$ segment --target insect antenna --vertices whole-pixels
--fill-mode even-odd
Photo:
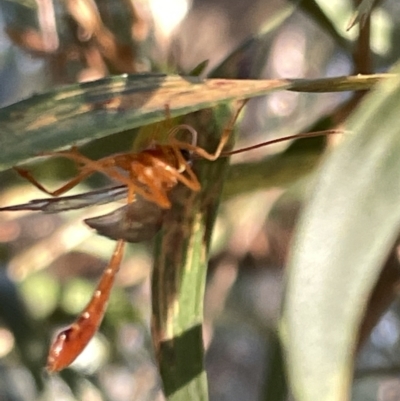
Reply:
[[[337,134],[343,134],[344,132],[343,130],[335,129],[330,130],[316,131],[315,132],[296,134],[274,139],[262,142],[257,144],[242,148],[224,152],[221,153],[220,157],[226,157],[237,154],[243,153],[248,151],[253,150],[266,146],[274,144],[283,142],[289,140],[308,138],[323,136]]]

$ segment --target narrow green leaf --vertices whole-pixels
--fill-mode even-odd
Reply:
[[[213,107],[221,102],[262,95],[275,90],[289,87],[291,83],[285,80],[231,80],[217,79],[204,81],[195,77],[186,77],[145,74],[117,76],[87,83],[63,87],[55,91],[35,96],[7,107],[0,110],[1,131],[0,136],[0,169],[4,169],[44,152],[106,136],[115,133],[166,119],[166,107],[168,105],[172,118],[206,108]]]
[[[316,79],[315,80],[299,79],[291,80],[292,85],[288,90],[299,92],[311,92],[315,93],[349,91],[367,90],[371,88],[382,79],[393,77],[393,74],[384,74],[362,75],[361,74],[354,76],[345,76],[328,78]]]
[[[397,76],[379,86],[365,101],[350,120],[346,128],[352,132],[349,138],[327,161],[314,187],[314,195],[302,217],[295,242],[289,268],[282,326],[282,332],[286,348],[291,385],[297,401],[343,401],[348,399],[353,367],[353,356],[358,330],[368,298],[379,275],[383,264],[398,235],[400,224],[400,156],[400,127],[399,120],[400,96],[400,77]]]
[[[371,13],[375,3],[375,0],[363,0],[358,6],[347,27],[347,30],[349,30],[353,27],[359,22],[362,28],[366,20]]]
[[[166,214],[157,244],[155,264],[152,279],[152,334],[166,398],[170,401],[208,401],[208,389],[204,362],[202,332],[203,308],[209,245],[210,239],[227,167],[229,163],[226,157],[214,162],[198,160],[194,163],[194,170],[201,183],[202,191],[196,193],[182,186],[176,187],[171,195],[173,206]],[[212,111],[204,111],[192,116],[193,120],[185,122],[190,124],[205,135],[200,138],[204,147],[208,141],[209,149],[215,149],[217,143],[211,144],[216,132],[222,132],[221,119],[214,114],[223,108]]]
[[[323,80],[235,80],[218,79],[202,80],[195,77],[186,77],[146,74],[109,77],[101,80],[63,87],[52,92],[34,96],[18,103],[0,109],[1,130],[0,135],[0,171],[42,153],[88,141],[141,126],[164,120],[166,116],[166,106],[168,106],[172,117],[183,115],[206,108],[213,107],[222,102],[264,95],[275,90],[291,89],[301,91],[333,91],[366,90],[387,75],[344,77],[331,78]]]

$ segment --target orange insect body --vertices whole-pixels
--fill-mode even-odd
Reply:
[[[177,146],[157,145],[155,147],[145,150],[138,154],[130,153],[118,154],[101,159],[96,162],[86,158],[73,149],[69,151],[55,154],[72,159],[78,162],[82,165],[80,173],[77,178],[85,178],[89,173],[100,171],[128,186],[128,204],[134,200],[134,194],[138,193],[144,198],[157,204],[162,208],[170,208],[171,204],[167,196],[169,190],[180,181],[196,192],[201,188],[198,180]],[[97,331],[103,319],[110,293],[122,259],[125,240],[119,239],[112,257],[108,266],[104,272],[96,289],[90,301],[77,319],[71,326],[59,333],[50,348],[47,363],[47,371],[52,372],[57,372],[70,365],[83,350]],[[17,169],[18,172],[42,190],[44,189],[27,171]],[[76,184],[76,178],[54,192],[45,191],[53,195],[58,195],[70,189],[70,183]],[[127,172],[128,176],[122,174],[119,170]],[[187,176],[183,175],[186,170]]]
[[[69,366],[83,350],[94,335],[102,322],[111,290],[123,256],[124,245],[126,239],[136,242],[152,236],[158,229],[162,219],[160,209],[168,209],[172,205],[167,196],[173,187],[180,183],[194,191],[200,191],[200,184],[191,167],[190,158],[192,154],[208,160],[215,160],[220,156],[232,130],[234,124],[245,102],[242,103],[222,135],[220,142],[215,152],[211,154],[196,146],[196,133],[192,127],[185,125],[178,126],[170,132],[168,145],[155,145],[139,153],[124,153],[108,156],[96,161],[90,159],[79,153],[76,148],[66,151],[45,154],[62,157],[75,161],[79,167],[79,174],[56,191],[49,191],[36,181],[29,171],[15,167],[16,171],[43,192],[56,197],[68,191],[95,172],[100,172],[128,187],[127,200],[129,208],[126,206],[108,215],[90,219],[87,224],[96,229],[109,219],[117,221],[117,233],[108,236],[118,239],[113,255],[90,301],[74,323],[58,335],[50,348],[47,364],[48,372],[57,372]],[[193,135],[193,143],[191,144],[175,140],[174,135],[181,129],[186,129]],[[30,204],[0,208],[0,210],[18,210],[29,209],[44,202],[44,209],[50,204],[38,199]],[[127,227],[119,227],[124,218],[128,220]],[[280,140],[273,140],[257,146],[262,146]],[[290,138],[303,137],[306,135],[297,135]],[[100,228],[107,236],[106,229]],[[134,224],[130,225],[129,219],[132,219]],[[41,210],[39,206],[33,210]]]
[[[57,153],[58,155],[72,159],[82,164],[79,177],[86,178],[89,172],[100,171],[128,186],[128,203],[133,202],[135,193],[163,208],[171,208],[171,203],[167,196],[170,189],[174,187],[180,181],[196,192],[200,189],[200,184],[188,163],[177,146],[164,146],[158,145],[153,148],[145,150],[138,154],[126,153],[103,158],[95,162],[85,158],[74,149],[70,151]],[[97,331],[102,321],[113,284],[122,259],[125,240],[119,239],[111,260],[103,274],[90,302],[71,326],[59,333],[50,348],[46,369],[50,372],[57,372],[70,365],[83,350]],[[16,170],[40,189],[44,189],[27,171]],[[58,190],[52,193],[46,190],[49,194],[58,195],[70,189],[70,183],[76,184],[76,178]],[[122,174],[120,170],[127,172],[127,176]]]
[[[108,266],[105,270],[97,287],[90,301],[78,318],[71,326],[58,334],[51,347],[49,352],[46,369],[50,372],[56,372],[61,370],[70,365],[83,350],[97,331],[102,321],[106,308],[112,287],[122,259],[125,240],[118,240],[114,253]]]
[[[176,146],[164,145],[155,145],[153,148],[147,149],[138,154],[119,154],[113,157],[115,166],[129,173],[128,194],[128,204],[132,201],[134,192],[139,194],[148,200],[154,202],[163,208],[171,208],[171,203],[167,197],[168,191],[181,182],[189,188],[195,191],[200,191],[200,184],[187,161],[184,157],[181,149]]]
[[[17,167],[13,167],[20,175],[28,180],[39,189],[48,194],[57,197],[68,191],[95,172],[100,172],[128,187],[128,203],[133,202],[135,192],[144,198],[157,204],[163,208],[170,208],[171,204],[167,196],[170,189],[180,182],[195,191],[200,190],[200,184],[187,161],[182,154],[177,140],[177,145],[156,145],[137,154],[133,153],[122,153],[106,157],[96,161],[89,159],[78,152],[76,148],[66,151],[48,153],[43,155],[64,157],[77,162],[80,166],[79,174],[60,188],[54,191],[49,191],[36,181],[29,171]]]
[[[66,151],[48,153],[43,155],[64,157],[77,163],[79,167],[79,172],[77,176],[55,191],[49,191],[38,182],[27,170],[15,167],[16,171],[39,189],[48,194],[55,197],[63,194],[73,188],[80,182],[96,172],[102,173],[126,186],[128,190],[127,199],[128,205],[135,201],[135,195],[139,195],[145,201],[154,203],[164,210],[172,207],[168,195],[169,191],[180,182],[193,191],[199,191],[201,187],[188,159],[192,153],[209,160],[217,159],[229,137],[237,117],[245,102],[236,111],[233,119],[223,133],[217,150],[211,154],[195,145],[197,132],[190,126],[182,125],[175,128],[169,133],[170,145],[156,145],[139,153],[124,153],[108,156],[96,161],[90,159],[80,154],[76,147]],[[90,301],[74,323],[58,335],[50,348],[46,369],[50,372],[57,372],[69,366],[83,350],[96,332],[102,321],[113,284],[122,259],[125,239],[118,239],[114,253]],[[157,220],[144,221],[138,235],[146,235],[153,232],[159,219],[156,215]],[[179,141],[173,137],[180,129],[187,129],[192,135],[192,144]],[[149,206],[142,200],[138,208]],[[132,215],[137,216],[137,209]],[[126,216],[130,217],[128,209]]]

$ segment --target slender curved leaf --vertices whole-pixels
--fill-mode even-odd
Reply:
[[[220,79],[204,81],[196,77],[184,77],[149,74],[110,77],[96,81],[63,87],[55,91],[35,96],[7,107],[0,110],[1,131],[0,136],[0,169],[4,169],[44,152],[102,137],[166,119],[166,107],[168,106],[172,117],[182,115],[205,108],[212,107],[221,102],[261,95],[274,90],[290,87],[291,83],[285,80],[228,80]]]
[[[362,28],[366,20],[371,13],[375,3],[375,0],[364,0],[358,5],[357,10],[356,10],[347,27],[347,30],[349,30],[353,27],[359,22]]]
[[[156,255],[152,278],[152,337],[162,379],[166,398],[170,401],[200,401],[208,400],[208,389],[204,361],[202,333],[203,307],[207,270],[207,262],[209,246],[212,230],[229,160],[224,157],[214,162],[194,161],[193,168],[201,184],[202,191],[195,192],[183,186],[178,186],[171,191],[172,208],[166,212],[161,230],[156,246]],[[221,117],[227,113],[226,107],[219,107],[214,110],[197,113],[190,122],[201,132],[206,134],[199,139],[207,142],[212,141],[214,132],[221,132],[226,122]]]
[[[264,95],[275,90],[289,89],[300,91],[325,92],[333,91],[366,90],[387,75],[379,75],[329,78],[324,80],[233,80],[219,79],[201,80],[196,77],[185,77],[148,74],[110,77],[96,81],[63,87],[52,92],[34,96],[28,99],[0,109],[1,130],[0,135],[0,171],[42,153],[91,140],[166,119],[166,106],[169,107],[171,118],[206,108],[213,107],[222,102]]]
[[[282,328],[288,356],[290,378],[297,401],[343,401],[348,399],[353,367],[353,356],[359,327],[366,304],[386,258],[396,239],[400,226],[400,128],[399,119],[400,97],[400,78],[396,77],[380,86],[366,100],[350,120],[347,127],[353,134],[327,161],[314,188],[314,196],[303,214],[295,242],[289,269]]]

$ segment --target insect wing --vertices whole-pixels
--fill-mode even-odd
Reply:
[[[128,242],[134,243],[149,240],[160,230],[165,212],[160,206],[137,195],[135,201],[112,212],[105,215],[87,219],[84,220],[87,225],[96,230],[99,234],[115,240],[123,239]]]
[[[38,199],[30,201],[29,203],[5,207],[0,208],[0,211],[21,211],[25,210],[38,211],[42,211],[46,213],[54,213],[83,208],[95,205],[101,205],[122,199],[127,196],[127,190],[126,186],[117,186],[104,189],[101,189],[77,195],[62,197],[58,198]]]

